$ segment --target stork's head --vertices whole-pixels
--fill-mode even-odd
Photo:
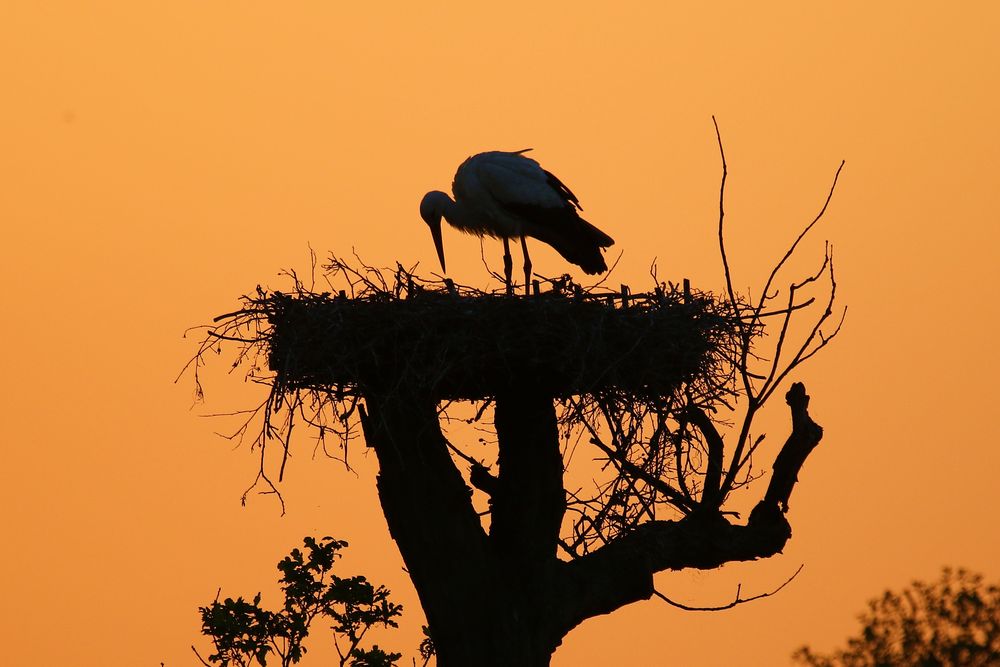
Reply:
[[[420,205],[420,215],[430,228],[432,236],[443,272],[445,269],[445,262],[442,238],[441,221],[447,207],[453,203],[451,199],[446,193],[439,191],[431,191],[424,196]]]

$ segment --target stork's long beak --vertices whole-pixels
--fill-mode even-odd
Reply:
[[[443,272],[446,272],[442,236],[442,226],[439,218],[439,220],[435,223],[429,224],[432,236]]]

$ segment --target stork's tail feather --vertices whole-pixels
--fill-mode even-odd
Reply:
[[[579,216],[573,207],[567,206],[562,208],[546,210],[541,216],[539,209],[534,209],[531,218],[535,224],[525,228],[526,235],[531,236],[552,246],[568,261],[579,266],[588,274],[604,273],[608,268],[601,249],[615,244],[613,239],[593,225]]]
[[[552,246],[567,260],[581,267],[585,273],[593,275],[606,272],[608,268],[604,257],[601,248],[610,246],[614,243],[612,239],[585,220],[578,219],[581,224],[577,233],[551,242]]]
[[[567,254],[561,251],[560,252],[566,259],[580,266],[586,274],[593,275],[607,272],[608,268],[605,260],[599,248],[594,248],[592,252],[587,254],[587,256],[582,255],[577,258],[572,258]]]

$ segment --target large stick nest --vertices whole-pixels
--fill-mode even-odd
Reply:
[[[527,297],[460,288],[449,281],[440,286],[415,284],[411,273],[396,274],[396,280],[388,284],[369,283],[354,296],[298,290],[295,294],[269,293],[250,301],[258,316],[266,314],[270,367],[276,374],[277,384],[285,389],[347,387],[428,392],[440,399],[483,399],[530,384],[558,397],[585,394],[612,388],[646,397],[670,395],[681,386],[698,385],[702,396],[714,394],[728,381],[731,364],[724,363],[739,329],[726,304],[707,294],[664,285],[647,294],[588,292],[564,281],[551,282],[552,289]]]

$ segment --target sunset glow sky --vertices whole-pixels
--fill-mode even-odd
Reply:
[[[215,596],[264,594],[264,603],[277,606],[275,563],[308,533],[351,541],[343,567],[386,584],[406,609],[401,629],[378,642],[414,656],[423,617],[376,503],[374,459],[355,449],[356,474],[313,453],[304,434],[282,485],[287,515],[266,495],[239,502],[257,469],[256,455],[216,435],[238,423],[205,415],[249,408],[262,398],[224,356],[203,372],[208,402],[194,406],[191,376],[173,382],[198,342],[184,331],[230,309],[257,285],[287,288],[281,268],[309,269],[309,250],[359,253],[370,264],[437,270],[433,244],[416,208],[425,190],[448,189],[457,164],[476,151],[525,148],[575,190],[589,219],[614,237],[622,258],[611,281],[646,288],[654,257],[660,277],[716,291],[723,286],[715,234],[720,165],[711,116],[719,120],[729,163],[730,250],[738,289],[757,288],[797,231],[817,213],[841,159],[847,162],[828,214],[803,250],[804,267],[812,267],[828,238],[835,246],[840,297],[850,310],[840,338],[792,378],[805,382],[825,437],[804,467],[788,513],[794,534],[784,554],[767,561],[662,575],[657,588],[688,605],[726,604],[740,582],[746,595],[770,590],[805,563],[796,582],[774,597],[716,614],[685,613],[654,599],[585,623],[567,637],[553,665],[782,665],[803,642],[827,651],[856,629],[855,615],[881,590],[935,577],[942,565],[964,566],[1000,580],[996,327],[1000,226],[1000,7],[973,1],[946,12],[935,3],[648,3],[524,2],[464,4],[176,1],[158,2],[8,2],[0,12],[0,212],[6,381],[2,384],[4,469],[1,627],[6,665],[191,665],[200,640],[197,608]],[[463,284],[486,284],[478,240],[445,229],[449,273]],[[787,411],[778,401],[765,416],[772,456],[787,434]],[[571,268],[537,242],[531,253],[537,272],[552,276]],[[486,242],[487,258],[499,268],[500,244]]]

